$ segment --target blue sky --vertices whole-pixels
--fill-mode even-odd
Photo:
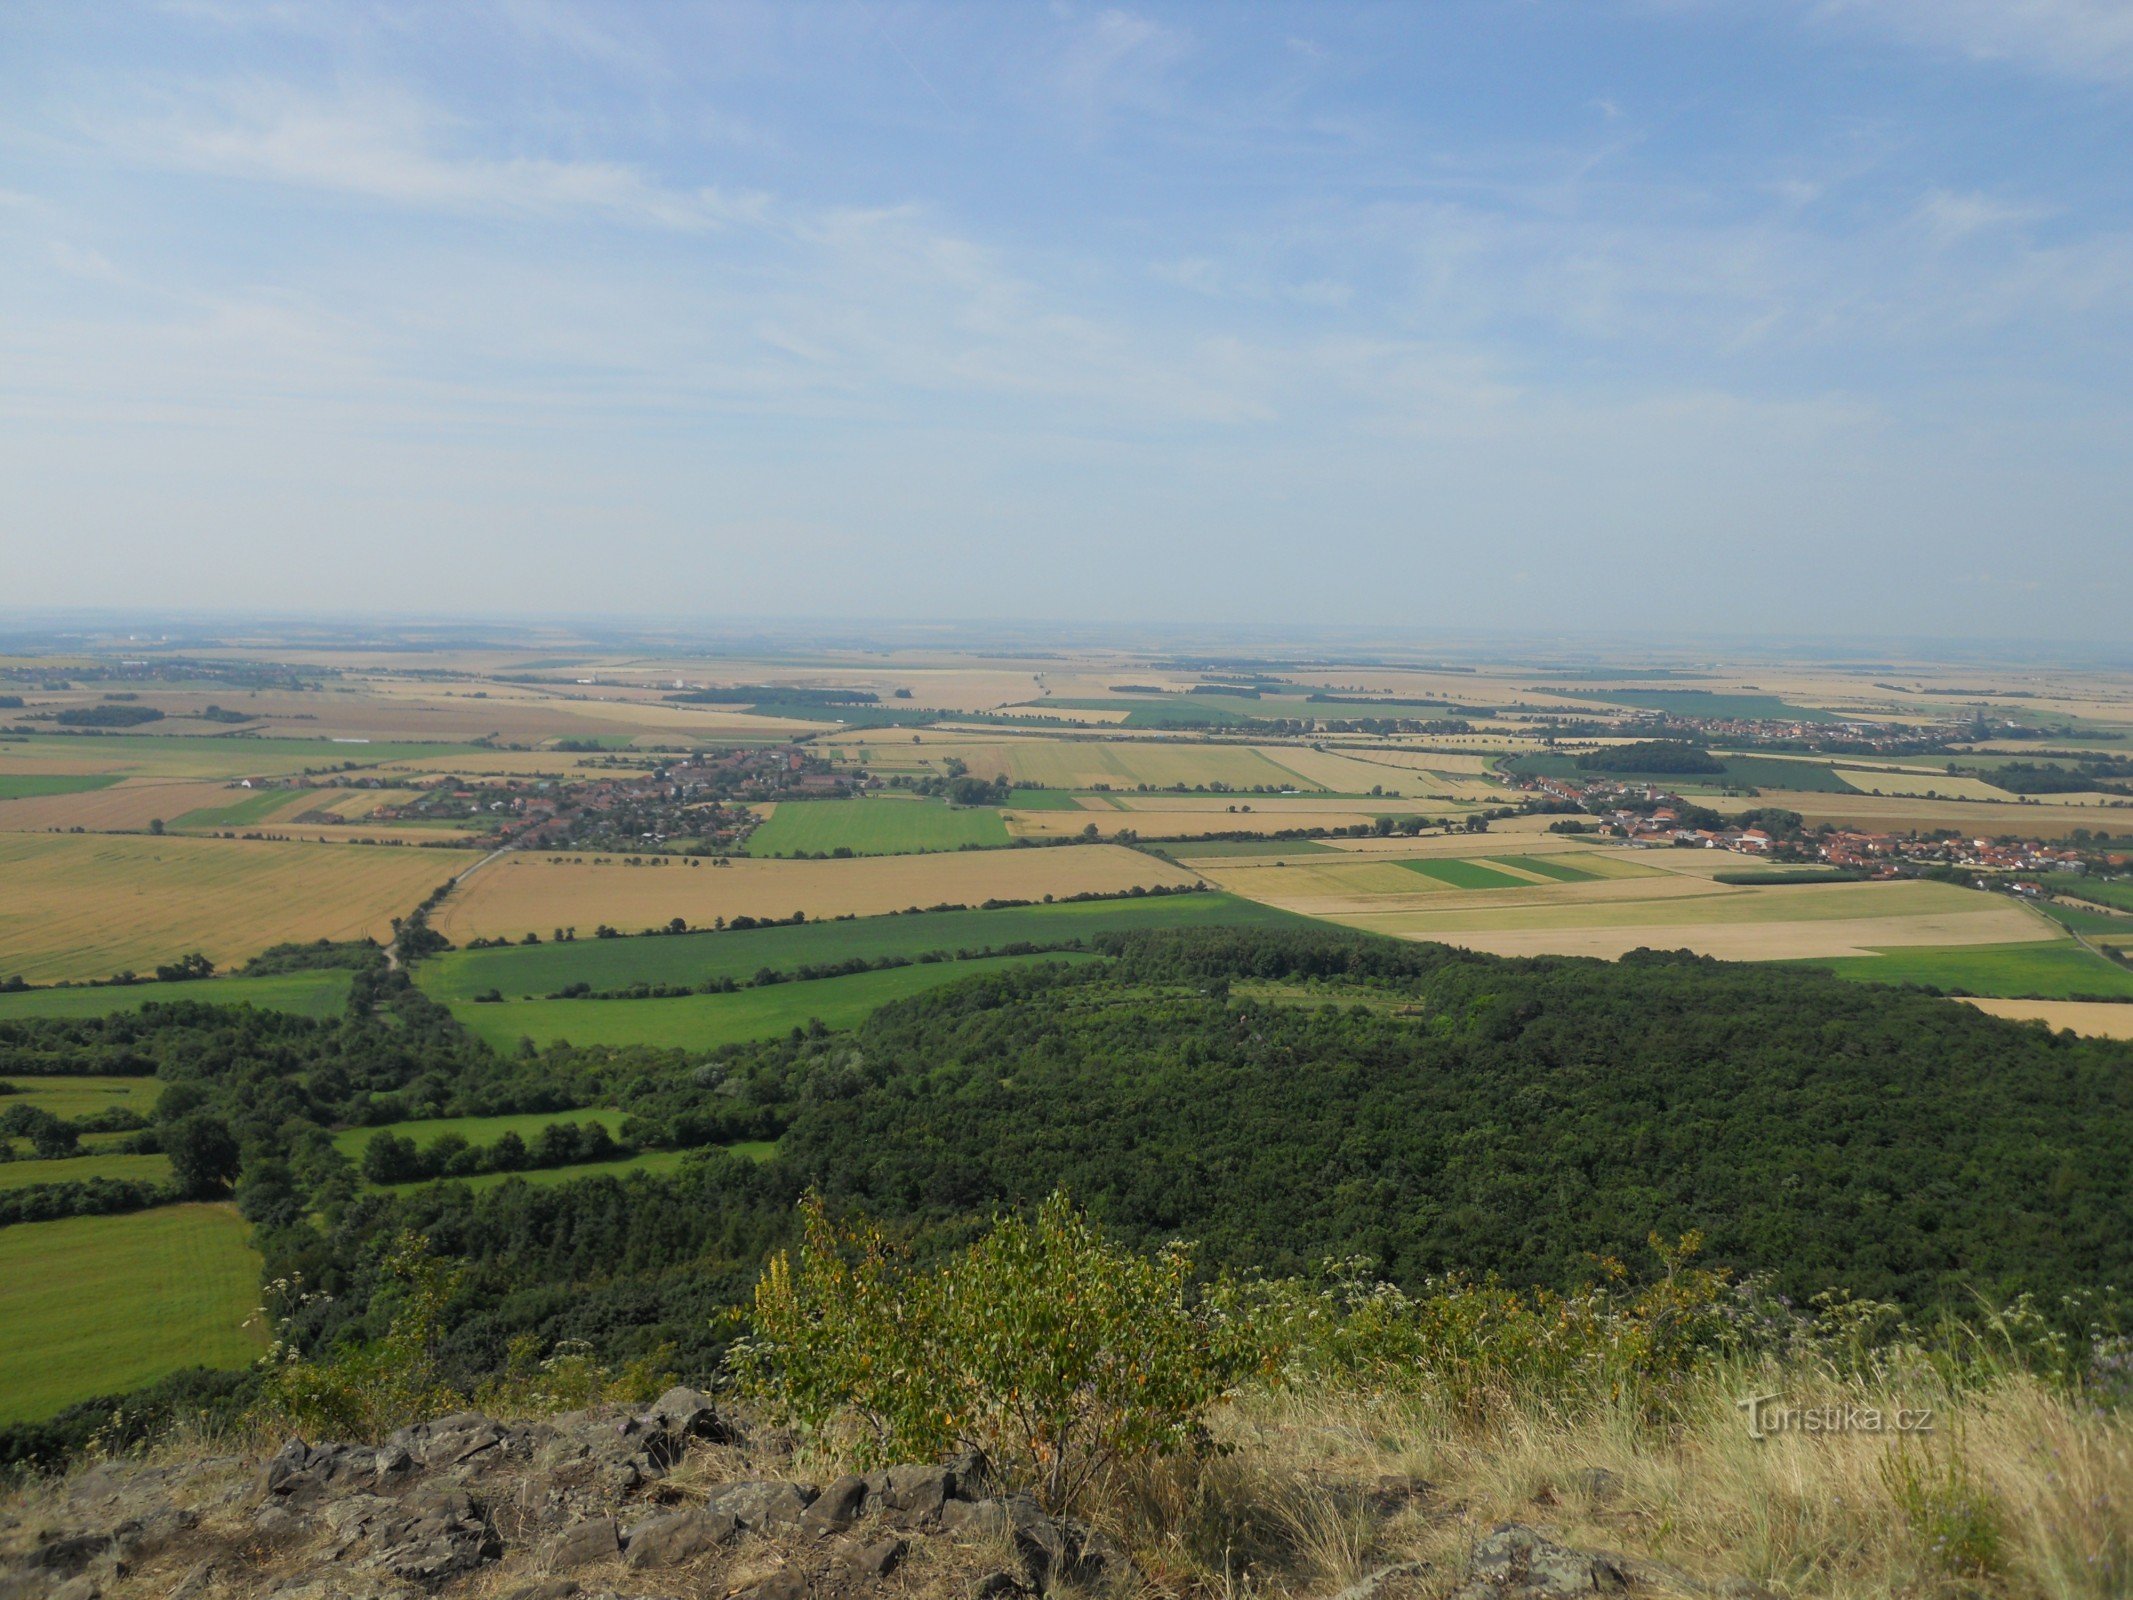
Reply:
[[[0,604],[1116,620],[2109,639],[2122,636],[2133,586],[2133,2],[2111,0],[1423,0],[1371,5],[599,5],[540,0],[372,5],[182,0],[139,6],[17,0],[0,15]]]

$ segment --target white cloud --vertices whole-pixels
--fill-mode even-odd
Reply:
[[[2102,82],[2133,83],[2133,5],[2124,0],[1817,0],[1816,10],[1826,19],[1863,24],[1920,46],[1952,52],[1978,61],[2005,62],[2069,77]]]

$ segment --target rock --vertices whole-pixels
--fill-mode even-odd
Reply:
[[[1574,1597],[1628,1592],[1629,1580],[1621,1564],[1611,1556],[1580,1551],[1554,1543],[1530,1527],[1510,1523],[1493,1530],[1474,1550],[1466,1582],[1455,1592],[1454,1600],[1570,1600]]]
[[[1019,1596],[1030,1592],[1019,1577],[1004,1570],[997,1570],[982,1577],[972,1591],[973,1600],[1004,1600],[1008,1596]]]
[[[948,1492],[951,1497],[972,1500],[983,1497],[992,1484],[991,1468],[982,1452],[973,1447],[960,1452],[942,1464],[951,1482]]]
[[[100,1581],[94,1574],[80,1573],[68,1579],[51,1592],[51,1600],[101,1600],[103,1589]]]
[[[504,1592],[498,1600],[571,1600],[582,1593],[582,1587],[576,1580],[565,1577],[552,1577],[521,1585]]]
[[[890,1575],[901,1562],[908,1550],[908,1542],[900,1537],[891,1536],[866,1543],[841,1555],[835,1564],[840,1571],[850,1577],[867,1580],[880,1580]]]
[[[722,1486],[707,1498],[705,1509],[730,1513],[748,1530],[759,1531],[797,1524],[816,1496],[813,1488],[788,1482],[750,1480]]]
[[[1415,1593],[1432,1569],[1429,1562],[1413,1561],[1386,1566],[1372,1572],[1336,1596],[1336,1600],[1388,1600]]]
[[[565,1530],[549,1548],[548,1558],[553,1567],[567,1569],[618,1556],[622,1551],[615,1523],[609,1518],[597,1518],[581,1522]]]
[[[108,1534],[82,1533],[49,1537],[32,1550],[27,1561],[28,1566],[59,1574],[68,1575],[80,1572],[92,1558],[110,1548],[111,1539]]]
[[[867,1500],[869,1485],[865,1477],[847,1476],[835,1481],[806,1507],[798,1522],[799,1531],[804,1538],[818,1539],[842,1532],[859,1519]]]
[[[718,1412],[710,1396],[699,1390],[685,1385],[677,1385],[664,1392],[650,1407],[644,1418],[675,1439],[703,1439],[714,1443],[735,1444],[742,1442],[741,1432]]]
[[[740,1528],[739,1519],[730,1512],[697,1509],[652,1519],[629,1532],[626,1561],[633,1567],[660,1567],[678,1565],[702,1555],[733,1538]]]
[[[742,1592],[746,1600],[809,1600],[811,1586],[805,1574],[789,1567],[774,1574]]]
[[[1129,1557],[1115,1542],[1076,1519],[1046,1517],[1027,1495],[1018,1494],[998,1499],[970,1502],[948,1501],[941,1510],[942,1530],[966,1537],[1010,1535],[1032,1585],[1042,1591],[1061,1581],[1084,1587],[1104,1587],[1124,1580],[1132,1571]]]
[[[448,1482],[424,1484],[399,1501],[380,1502],[385,1509],[363,1508],[358,1532],[371,1553],[360,1563],[364,1568],[429,1589],[502,1555],[502,1545],[481,1509],[461,1486]]]
[[[875,1475],[868,1480],[870,1498],[879,1502],[879,1509],[900,1522],[911,1525],[930,1524],[938,1520],[944,1507],[955,1494],[957,1483],[953,1470],[943,1466],[899,1466]]]

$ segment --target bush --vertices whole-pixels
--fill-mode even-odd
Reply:
[[[789,1421],[820,1434],[848,1436],[867,1461],[932,1459],[960,1448],[978,1449],[1005,1482],[1031,1490],[1049,1510],[1066,1509],[1111,1466],[1178,1450],[1199,1436],[1205,1415],[1227,1388],[1207,1317],[1190,1302],[1190,1254],[1179,1246],[1145,1258],[1106,1243],[1058,1192],[1029,1219],[1002,1217],[987,1236],[934,1269],[918,1269],[874,1227],[835,1228],[818,1196],[803,1201],[804,1233],[797,1266],[781,1251],[756,1287],[754,1337],[737,1347],[732,1361],[743,1386]]]

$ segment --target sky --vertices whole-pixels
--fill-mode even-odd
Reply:
[[[0,9],[0,607],[1054,620],[1939,638],[2121,639],[2133,610],[2133,0],[1411,0],[1363,5],[807,4],[17,0]]]

